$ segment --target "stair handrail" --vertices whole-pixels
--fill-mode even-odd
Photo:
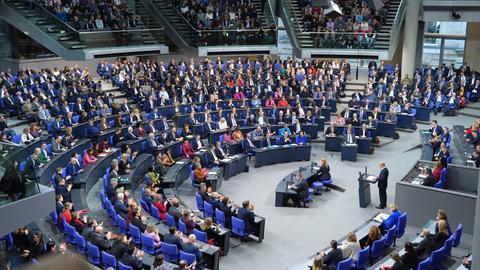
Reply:
[[[284,3],[280,5],[281,10],[285,15],[285,19],[281,18],[284,25],[288,25],[288,28],[291,29],[291,35],[293,35],[292,39],[293,43],[293,49],[297,51],[301,50],[301,47],[299,42],[297,33],[294,28],[292,24],[292,21],[287,19],[290,17],[294,18],[294,20],[296,20],[296,16],[290,16],[290,15],[285,4],[286,1],[292,1],[290,0],[280,0]],[[302,32],[302,29],[297,21],[298,26],[301,28],[299,28]],[[288,29],[285,29],[288,35],[289,32]],[[291,2],[290,5],[291,7]]]
[[[188,20],[184,17],[182,13],[178,11],[176,7],[171,0],[167,0],[168,4],[170,4],[173,8],[177,14],[178,15],[182,18],[191,29],[192,30],[196,32],[197,30],[196,28],[192,26]],[[158,8],[155,4],[155,0],[149,0],[150,5],[156,9],[157,11],[161,13]]]
[[[295,21],[295,22],[299,28],[301,33],[303,33],[303,29],[304,30],[299,21],[296,15],[294,14],[290,14],[291,16]],[[291,0],[282,0],[283,4],[284,3],[288,2],[288,4],[291,10],[293,11],[293,6]],[[289,13],[288,10],[285,9],[287,15]],[[285,5],[282,5],[282,8],[285,8]]]
[[[389,43],[389,59],[393,58],[393,56],[396,50],[400,37],[400,32],[404,16],[405,16],[406,10],[407,0],[401,0],[397,11],[393,22],[389,32],[390,36]]]

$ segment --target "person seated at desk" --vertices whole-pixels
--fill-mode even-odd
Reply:
[[[110,127],[105,117],[102,117],[100,121],[99,128],[100,131],[104,131],[110,129]]]
[[[432,172],[433,176],[435,177],[436,181],[439,180],[440,176],[440,173],[443,168],[441,163],[442,162],[438,161],[436,162],[435,163],[434,168]]]
[[[202,254],[199,248],[195,244],[196,240],[196,236],[193,234],[189,234],[188,238],[188,242],[187,242],[183,244],[181,250],[187,253],[189,253],[195,255],[196,259],[196,265],[198,266],[202,264]],[[196,267],[198,268],[196,269],[202,269],[201,265],[200,268]]]
[[[343,257],[344,259],[351,258],[354,260],[358,260],[358,256],[361,250],[361,247],[354,232],[349,232],[346,238],[347,242],[343,244],[342,249],[341,247]]]
[[[373,242],[374,242],[381,239],[382,238],[382,234],[381,231],[378,226],[374,225],[373,225],[370,229],[365,242],[361,243],[361,247],[363,248],[368,247],[372,248]]]
[[[70,158],[70,161],[66,167],[66,171],[68,176],[70,176],[72,181],[74,181],[77,175],[83,173],[84,170],[83,169],[80,165],[76,156],[76,154]]]
[[[65,127],[65,126],[61,124],[62,117],[61,115],[57,115],[55,119],[52,123],[52,128],[54,133],[58,135],[59,134],[60,134]]]
[[[198,182],[196,183],[205,182],[206,178],[208,175],[208,169],[202,167],[200,163],[195,163],[194,168],[194,175],[195,181],[197,181]]]
[[[198,188],[197,192],[201,197],[204,202],[213,203],[212,197],[209,194],[209,189],[207,189],[207,187],[205,183],[201,183],[199,188]]]
[[[322,251],[320,252],[320,256],[322,256],[324,265],[325,265],[328,270],[336,270],[339,262],[343,260],[343,255],[342,250],[338,248],[338,244],[336,240],[331,240],[330,243],[331,251],[329,251],[326,255],[326,253]]]
[[[420,237],[424,238],[418,243],[414,243],[415,250],[420,260],[423,260],[429,257],[434,250],[436,250],[435,241],[433,237],[428,229],[423,229],[420,233]]]
[[[149,133],[148,136],[147,140],[146,140],[148,148],[153,151],[154,154],[161,148],[163,147],[160,143],[155,137],[155,134],[153,133]]]
[[[231,132],[230,129],[227,128],[226,132],[222,135],[220,136],[223,136],[223,140],[225,144],[228,144],[234,141],[231,136]]]
[[[195,135],[195,140],[193,142],[193,147],[195,151],[205,150],[206,148],[202,141],[201,142],[201,138],[199,134]]]
[[[250,114],[246,121],[246,125],[252,127],[256,125],[257,121],[255,118],[255,115],[254,114]]]
[[[169,167],[173,166],[176,162],[173,158],[171,154],[171,150],[169,149],[168,149],[162,153],[162,157],[163,163],[165,166]]]
[[[253,134],[253,139],[262,139],[264,137],[264,133],[262,127],[258,125],[254,131],[252,132]]]
[[[436,161],[440,161],[443,167],[446,168],[448,163],[447,160],[450,156],[450,154],[445,144],[441,142],[440,149],[437,153],[435,153],[433,160]]]
[[[390,255],[392,259],[394,262],[394,264],[390,266],[383,265],[383,263],[380,267],[380,270],[406,270],[406,269],[401,257],[397,251],[393,251],[391,255]]]
[[[452,232],[450,225],[448,221],[448,217],[446,211],[442,209],[439,209],[437,212],[436,220],[437,222],[435,228],[435,232],[436,234],[439,230],[439,226],[438,222],[441,220],[445,221],[446,223],[447,229],[449,236],[453,233]]]
[[[232,137],[234,141],[239,142],[243,140],[244,138],[243,134],[238,127],[235,127],[235,129],[232,135]]]
[[[338,130],[336,126],[336,123],[332,121],[330,121],[330,126],[326,129],[325,136],[329,136],[334,137],[338,135]]]
[[[247,153],[253,153],[253,149],[257,148],[253,143],[251,139],[251,134],[249,133],[247,133],[246,137],[242,142],[242,147],[246,154]]]
[[[34,136],[30,134],[29,129],[30,128],[24,128],[22,133],[21,136],[21,143],[26,145],[29,144],[35,140]]]
[[[344,120],[344,124],[349,124],[351,120],[352,116],[352,114],[347,106],[344,111],[341,114],[341,116]]]
[[[433,187],[437,181],[437,180],[433,174],[432,175],[432,170],[429,168],[425,168],[425,172],[427,176],[424,179],[422,183],[422,185],[427,186]]]
[[[224,147],[220,142],[221,141],[217,141],[215,144],[215,152],[216,156],[220,159],[224,159],[228,157],[228,153],[226,149]]]
[[[41,164],[45,164],[50,161],[50,158],[46,149],[46,143],[42,143],[40,148],[35,148],[34,153],[37,153],[38,155],[37,161]]]
[[[321,256],[323,255],[318,255],[314,258],[312,266],[309,266],[309,269],[312,270],[322,270],[326,269],[324,265],[324,257]]]
[[[343,135],[345,144],[355,144],[356,142],[355,132],[353,128],[352,124],[349,124],[346,129],[345,128]]]
[[[210,163],[210,167],[214,165],[219,166],[221,165],[221,161],[220,163],[221,158],[217,155],[216,151],[216,147],[213,143],[212,145],[210,145],[207,151],[207,155],[209,163]]]
[[[368,127],[366,123],[363,123],[360,129],[359,136],[359,137],[364,138],[369,138],[373,137],[371,136],[371,132],[372,131],[368,130]]]
[[[304,178],[302,174],[297,174],[296,177],[296,182],[293,184],[288,186],[288,190],[289,189],[296,192],[296,194],[289,194],[287,197],[287,201],[291,198],[294,204],[294,207],[301,208],[301,202],[304,202],[305,199],[308,195],[308,184],[306,180]]]
[[[391,110],[389,110],[385,116],[385,117],[384,121],[388,123],[395,124],[397,123],[397,117],[395,111]]]
[[[105,138],[99,142],[98,147],[98,153],[107,153],[112,151],[111,147],[108,142],[108,140],[105,136]]]
[[[342,126],[346,124],[346,122],[344,118],[343,118],[341,114],[337,114],[335,120],[333,122],[337,125],[338,125]],[[332,122],[331,120],[330,122]]]
[[[126,235],[119,234],[113,241],[112,246],[109,251],[110,254],[117,258],[121,258],[125,252],[126,254],[127,252],[131,242],[131,236],[129,237]]]
[[[435,240],[435,245],[436,249],[438,249],[444,246],[446,240],[450,237],[450,233],[448,227],[448,225],[446,221],[442,219],[438,220],[437,221],[436,228],[436,232],[434,236],[433,237],[434,242]]]
[[[170,226],[169,229],[169,233],[164,235],[163,238],[163,242],[169,244],[176,245],[178,249],[181,249],[183,242],[180,237],[181,233],[177,230],[175,226]]]
[[[98,159],[94,156],[93,149],[94,148],[88,148],[83,155],[83,166],[86,166],[92,163],[95,163]]]
[[[142,270],[143,268],[142,259],[144,255],[144,253],[142,250],[138,250],[135,246],[131,245],[129,246],[128,247],[127,252],[123,254],[123,255],[119,261],[123,263],[124,265],[129,266],[134,270]]]
[[[154,223],[149,223],[147,226],[146,230],[144,232],[145,235],[150,237],[153,239],[154,247],[156,247],[156,248],[160,246],[161,242],[158,231]]]
[[[357,113],[353,113],[353,116],[350,122],[350,124],[357,127],[361,125],[361,123],[359,119],[358,118]]]
[[[182,135],[190,138],[191,137],[193,136],[193,132],[188,123],[185,123],[183,128],[182,131]]]
[[[296,136],[295,143],[300,145],[304,145],[308,144],[307,136],[305,136],[305,133],[302,129],[299,134]]]
[[[250,234],[253,233],[254,229],[255,222],[254,205],[248,200],[246,200],[242,202],[242,207],[237,210],[237,218],[243,220],[245,225],[245,230],[246,234]]]
[[[187,234],[191,234],[195,228],[195,223],[193,219],[192,221],[191,214],[192,213],[190,209],[185,208],[181,210],[181,219],[180,219],[185,225],[187,232]]]
[[[147,136],[146,135],[146,131],[141,122],[137,122],[134,131],[135,136],[139,138]]]
[[[118,163],[118,169],[119,167],[118,173],[121,175],[126,175],[130,173],[131,171],[131,167],[132,167],[128,159],[128,155],[125,153],[123,153]]]
[[[133,127],[129,126],[127,129],[127,131],[124,138],[126,140],[135,140],[139,138],[135,135]]]
[[[470,136],[466,137],[466,139],[465,141],[475,146],[479,144],[480,142],[480,137],[478,131],[475,130],[471,132]]]
[[[287,131],[284,131],[283,135],[280,139],[280,145],[287,145],[292,143],[292,142]]]
[[[229,127],[227,122],[225,118],[223,117],[221,117],[219,122],[218,123],[219,129],[221,130],[228,129]]]
[[[404,246],[405,252],[401,257],[401,259],[407,270],[408,269],[417,269],[419,263],[419,259],[417,253],[417,252],[412,242],[408,241],[406,241]]]
[[[469,157],[469,161],[470,160],[474,161],[474,163],[476,167],[480,167],[480,144],[476,146],[475,149]]]
[[[390,216],[386,219],[382,221],[382,223],[379,227],[381,228],[383,232],[385,232],[389,229],[398,224],[398,218],[403,214],[399,211],[398,210],[396,204],[392,203],[391,202],[388,206],[388,207],[391,212]]]
[[[113,159],[111,162],[110,169],[109,179],[114,179],[112,178],[118,179],[120,178],[119,169],[119,163],[117,159]]]
[[[122,192],[118,192],[116,196],[116,200],[113,202],[113,206],[117,214],[121,216],[122,218],[126,218],[127,215],[129,211],[125,203],[125,194]]]
[[[181,147],[182,151],[182,157],[185,158],[192,159],[194,155],[194,151],[190,143],[186,137],[183,139],[183,143]]]
[[[292,133],[290,129],[287,124],[284,124],[282,128],[279,129],[279,133],[277,134],[282,135],[285,133],[285,131],[289,134],[287,135],[292,135]]]
[[[280,125],[284,124],[288,122],[288,120],[284,115],[284,113],[281,109],[278,113],[278,114],[275,119],[275,123],[278,125]]]
[[[371,117],[372,117],[372,120],[376,121],[374,122],[382,121],[382,117],[381,110],[379,107],[375,107],[373,110]]]
[[[94,125],[94,121],[93,120],[89,120],[87,127],[87,137],[91,139],[94,142],[98,141],[98,136],[102,133],[99,128],[98,128]]]
[[[377,121],[375,119],[374,120],[372,116],[369,116],[366,122],[367,126],[370,127],[376,127]]]
[[[208,239],[207,243],[213,245],[216,243],[214,241],[217,230],[213,225],[213,221],[211,217],[206,217],[200,227],[200,231],[205,232],[207,235],[207,239]]]

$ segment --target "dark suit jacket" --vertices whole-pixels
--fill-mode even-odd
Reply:
[[[120,261],[124,264],[130,266],[135,270],[141,270],[142,268],[142,261],[137,259],[137,258],[132,255],[125,253],[121,259]]]
[[[94,232],[90,234],[90,242],[95,245],[101,250],[108,250],[110,246],[109,242],[104,236],[99,234],[95,232]]]
[[[336,134],[334,135],[338,135],[338,130],[336,126],[335,128],[334,126],[333,131],[332,133],[332,129],[329,125],[329,128],[328,126],[325,132],[325,135],[331,135],[331,133]]]
[[[199,249],[195,244],[191,243],[188,242],[183,245],[182,248],[183,251],[188,253],[193,254],[196,256],[197,264],[202,261],[202,255]]]
[[[182,247],[183,241],[177,236],[173,234],[168,233],[163,236],[163,241],[161,242],[164,242],[168,244],[172,244],[176,245],[178,249],[181,249]]]
[[[382,187],[386,188],[388,185],[388,178],[389,172],[387,168],[385,166],[380,172],[380,173],[377,178],[378,183],[378,187]]]
[[[435,240],[431,237],[433,236],[427,235],[416,247],[417,254],[420,258],[424,259],[430,256],[430,255],[435,249]]]
[[[126,218],[127,212],[128,214],[128,209],[123,202],[124,201],[116,200],[115,199],[114,205],[113,205],[115,210],[121,217]]]
[[[307,197],[308,193],[308,184],[306,180],[304,179],[302,179],[296,186],[291,189],[297,192],[297,196],[300,201],[302,201]]]
[[[435,177],[431,174],[429,175],[424,179],[422,184],[425,186],[428,186],[433,187],[437,181]]]
[[[238,218],[244,221],[245,225],[245,228],[247,232],[250,232],[252,228],[254,225],[255,216],[254,213],[243,207],[238,209],[237,218]]]
[[[224,203],[220,203],[217,205],[217,209],[222,212],[224,213],[225,219],[225,224],[227,228],[231,228],[231,221],[232,213],[231,208],[227,205],[222,204]]]
[[[338,263],[343,260],[343,257],[342,250],[338,248],[336,249],[332,249],[329,253],[324,256],[324,263],[327,267],[328,269],[332,270],[336,270],[337,268]]]

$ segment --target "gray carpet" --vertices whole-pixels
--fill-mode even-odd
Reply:
[[[333,180],[335,184],[346,189],[343,193],[336,191],[325,193],[321,196],[316,196],[308,209],[282,208],[274,207],[275,188],[279,181],[285,176],[299,167],[309,164],[309,162],[299,162],[268,166],[256,169],[251,167],[250,172],[241,174],[223,183],[220,191],[238,203],[246,199],[251,200],[255,206],[255,212],[260,215],[266,217],[266,234],[263,243],[250,242],[231,250],[227,257],[221,257],[220,268],[229,270],[246,269],[286,269],[305,260],[320,249],[328,245],[330,240],[340,238],[357,227],[378,211],[374,207],[378,202],[378,195],[376,189],[372,189],[372,205],[367,209],[358,208],[357,181],[358,172],[364,170],[364,166],[368,166],[369,173],[378,173],[377,163],[384,160],[390,171],[388,191],[388,202],[394,202],[395,183],[405,176],[420,156],[420,149],[408,150],[419,143],[419,136],[418,131],[412,133],[400,132],[400,139],[392,143],[376,149],[374,155],[360,155],[357,162],[341,162],[339,153],[325,153],[323,143],[315,144],[312,150],[312,160],[317,162],[323,157],[327,158],[330,164]],[[452,126],[456,124],[471,125],[472,118],[462,116],[452,117],[436,116],[442,126]],[[179,190],[181,196],[191,208],[195,209],[193,191],[188,180]],[[465,250],[469,249],[469,236],[465,236],[463,249],[456,252],[463,254]],[[412,234],[416,232],[416,228],[409,227],[406,234]],[[425,125],[419,125],[419,129],[429,128]],[[430,217],[425,217],[426,221],[434,217],[435,213]],[[409,239],[408,235],[403,239]]]

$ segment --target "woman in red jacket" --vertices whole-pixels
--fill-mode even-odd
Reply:
[[[164,222],[166,219],[166,211],[167,211],[163,201],[161,195],[157,194],[156,196],[155,194],[155,199],[153,205],[157,208],[158,208],[160,213],[160,217]]]
[[[440,161],[437,161],[435,164],[434,168],[432,173],[434,177],[438,180],[439,180],[441,171],[443,168]]]

